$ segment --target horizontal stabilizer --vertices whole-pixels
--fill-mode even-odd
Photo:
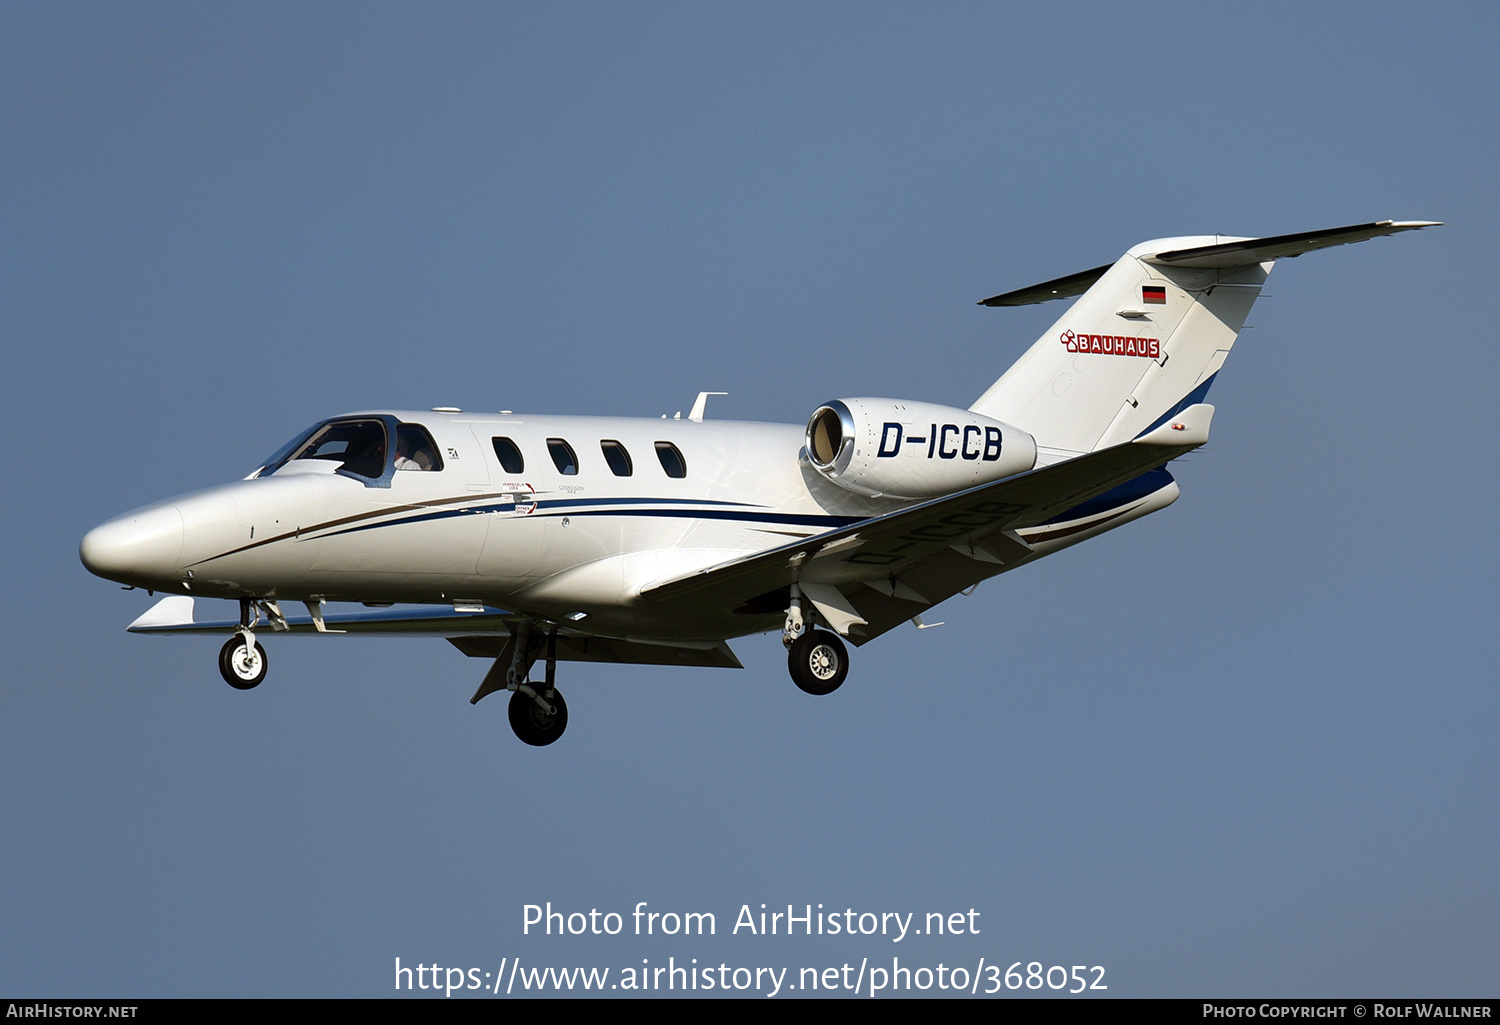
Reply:
[[[1410,221],[1387,221],[1252,239],[1231,238],[1223,243],[1164,251],[1141,257],[1145,262],[1162,266],[1201,268],[1224,268],[1251,265],[1283,258],[1293,258],[1306,252],[1432,226],[1439,226],[1442,222]],[[1112,267],[1111,263],[981,300],[977,304],[992,307],[1022,306],[1082,295]]]
[[[1432,226],[1439,226],[1441,222],[1410,221],[1404,222],[1382,221],[1371,223],[1254,239],[1240,239],[1219,244],[1167,251],[1143,257],[1146,262],[1166,266],[1205,268],[1223,268],[1256,264],[1283,258],[1293,258],[1306,252]]]
[[[1109,270],[1112,263],[1095,268],[981,300],[978,304],[992,307],[1009,306],[1019,306],[1042,303],[1055,299],[1081,295]]]

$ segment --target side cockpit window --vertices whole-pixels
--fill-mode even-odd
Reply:
[[[398,471],[406,470],[419,471],[441,471],[443,467],[442,458],[428,431],[420,425],[403,423],[397,426],[396,454],[394,468]]]

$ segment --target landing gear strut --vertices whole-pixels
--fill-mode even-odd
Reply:
[[[560,738],[567,726],[567,706],[555,685],[556,657],[556,626],[551,627],[547,634],[545,652],[545,683],[539,688],[529,682],[529,673],[534,657],[530,652],[531,624],[523,621],[518,627],[511,664],[507,672],[507,687],[512,693],[508,708],[508,717],[513,730],[521,741],[532,746],[546,746]]]
[[[812,618],[804,614],[802,591],[794,582],[790,587],[791,600],[783,630],[783,643],[787,647],[789,672],[797,688],[814,695],[825,695],[833,692],[844,682],[848,669],[847,648],[836,634],[828,631],[812,629]]]
[[[232,687],[238,690],[248,690],[258,686],[264,679],[269,665],[263,646],[255,640],[253,628],[259,621],[259,608],[249,599],[240,599],[240,627],[221,649],[219,656],[219,669],[224,680]],[[279,609],[275,612],[279,618]]]

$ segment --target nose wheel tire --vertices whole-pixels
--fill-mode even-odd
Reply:
[[[219,666],[223,679],[232,687],[239,690],[249,690],[259,685],[265,677],[268,666],[265,650],[259,642],[255,642],[252,649],[241,635],[237,634],[222,647],[219,656]]]
[[[806,631],[794,641],[789,651],[788,664],[791,677],[798,688],[809,694],[822,695],[831,693],[843,683],[848,671],[847,649],[837,635],[826,631]]]
[[[537,705],[535,699],[520,691],[513,692],[508,707],[508,715],[511,727],[521,741],[532,746],[546,746],[556,741],[564,733],[568,718],[567,707],[559,691],[554,690],[547,700],[555,709],[555,713],[549,714]]]

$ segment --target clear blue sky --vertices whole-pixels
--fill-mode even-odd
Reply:
[[[401,963],[638,966],[642,959],[792,968],[860,963],[1104,965],[1110,995],[1498,995],[1495,418],[1496,14],[1492,5],[1056,5],[928,4],[206,5],[0,5],[0,312],[10,426],[0,698],[0,993],[7,995],[385,995]],[[1449,226],[1279,264],[1215,390],[1214,443],[1175,468],[1184,495],[1172,509],[953,599],[938,630],[903,629],[857,651],[849,683],[824,701],[794,690],[775,635],[738,641],[744,672],[566,665],[569,734],[540,752],[514,741],[501,698],[467,704],[485,667],[440,642],[318,638],[273,641],[269,682],[245,695],[218,681],[215,640],[125,635],[150,600],[89,576],[75,552],[88,527],[138,504],[239,477],[308,422],[353,408],[432,406],[657,416],[719,389],[712,416],[800,423],[826,398],[873,393],[966,406],[1049,324],[1057,309],[984,310],[978,298],[1109,261],[1139,240],[1188,233],[1271,234],[1387,218],[1445,220]],[[979,911],[979,936],[794,940],[728,935],[741,904],[881,912]],[[522,906],[549,901],[565,911],[714,911],[719,935],[690,940],[523,937]]]

